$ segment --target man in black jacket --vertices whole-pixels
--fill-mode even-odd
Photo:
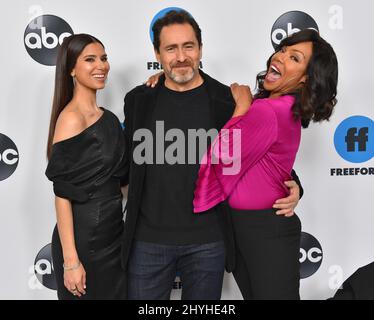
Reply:
[[[233,270],[235,259],[232,255],[233,240],[230,225],[229,214],[225,214],[227,207],[223,204],[202,214],[194,214],[192,205],[194,189],[202,154],[195,155],[196,147],[192,150],[188,140],[176,141],[179,132],[186,138],[192,130],[220,130],[232,115],[235,105],[230,89],[199,70],[202,50],[201,31],[197,23],[188,13],[181,11],[171,11],[156,22],[153,28],[155,54],[165,70],[155,89],[139,85],[125,96],[125,135],[127,146],[128,181],[129,185],[123,248],[123,266],[128,275],[128,299],[169,299],[176,273],[180,272],[183,287],[182,292],[182,299],[207,300],[220,300],[225,264],[228,271]],[[299,189],[295,183],[290,197],[284,199],[283,213],[291,213],[299,200]],[[174,152],[170,153],[174,143],[182,144],[185,151],[176,163],[168,160],[174,159]],[[167,132],[165,139],[158,136]],[[157,138],[148,141],[148,136]],[[174,148],[178,153],[181,149]]]

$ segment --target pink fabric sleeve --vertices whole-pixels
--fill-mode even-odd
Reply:
[[[244,115],[230,119],[222,129],[202,159],[195,191],[193,204],[195,213],[206,211],[221,202],[227,199],[234,188],[245,172],[260,160],[264,156],[271,146],[277,139],[278,130],[276,115],[270,104],[264,99],[254,101],[248,112]]]

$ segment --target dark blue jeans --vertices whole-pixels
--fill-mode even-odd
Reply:
[[[182,283],[182,300],[220,300],[221,296],[224,272],[225,258],[224,242],[217,242],[205,244],[189,245],[165,245],[138,241],[134,241],[129,259],[128,272],[128,299],[133,300],[169,300],[171,292],[177,272],[179,272]]]

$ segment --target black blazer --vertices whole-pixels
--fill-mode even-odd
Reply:
[[[156,104],[158,94],[165,81],[165,77],[161,76],[158,83],[155,88],[151,88],[144,85],[138,86],[126,94],[124,101],[125,126],[124,131],[126,146],[126,163],[127,173],[123,181],[124,185],[129,184],[128,197],[125,209],[126,214],[125,225],[122,248],[122,265],[125,270],[127,269],[127,263],[134,235],[142,197],[144,177],[145,175],[145,164],[141,165],[134,163],[132,155],[135,147],[141,142],[133,141],[133,135],[136,130],[143,128],[151,129],[151,124],[152,114]],[[235,103],[229,87],[212,78],[200,70],[200,73],[204,80],[208,93],[210,101],[211,127],[220,130],[232,116],[235,107]],[[233,234],[231,228],[231,222],[227,204],[222,202],[216,209],[223,232],[226,248],[226,269],[231,272],[235,263]],[[297,175],[293,172],[293,177],[299,185],[302,194],[302,189]]]
[[[374,300],[374,262],[371,263],[360,268],[356,271],[343,283],[342,288],[337,291],[334,297],[329,300]]]

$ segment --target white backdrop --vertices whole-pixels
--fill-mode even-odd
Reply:
[[[270,34],[275,21],[284,13],[296,10],[304,12],[314,18],[322,35],[332,44],[338,56],[340,67],[338,94],[339,102],[330,123],[315,124],[303,132],[302,143],[295,166],[305,190],[305,194],[297,209],[303,225],[303,231],[317,239],[321,247],[312,245],[302,251],[303,266],[314,273],[300,283],[302,299],[325,299],[332,296],[344,280],[359,267],[374,261],[374,219],[371,201],[373,193],[373,175],[339,176],[329,174],[332,168],[372,168],[374,129],[370,119],[366,154],[371,153],[371,157],[360,163],[354,163],[340,156],[334,145],[334,135],[340,123],[354,115],[374,119],[372,100],[373,86],[373,50],[371,22],[374,5],[370,0],[301,1],[203,0],[168,1],[155,0],[101,1],[95,0],[65,1],[2,0],[3,39],[0,54],[1,67],[0,88],[0,173],[8,170],[17,161],[15,173],[0,181],[0,250],[1,254],[0,273],[0,299],[56,299],[56,292],[41,283],[50,281],[48,261],[38,262],[37,256],[40,250],[50,242],[55,220],[52,186],[44,174],[47,162],[45,154],[54,82],[54,67],[40,64],[29,55],[24,44],[25,29],[32,19],[41,15],[55,15],[66,21],[75,33],[89,33],[99,38],[105,44],[111,66],[108,85],[99,95],[100,104],[110,109],[123,121],[122,106],[125,93],[148,78],[155,70],[147,68],[147,63],[155,61],[149,31],[151,21],[159,11],[170,6],[186,9],[198,22],[203,32],[203,69],[210,75],[227,84],[234,82],[248,83],[253,89],[256,74],[264,69],[266,60],[273,51]],[[231,275],[226,274],[222,299],[241,299],[240,293]],[[12,140],[19,152],[6,153],[4,135]],[[37,280],[36,274],[44,273],[44,281]],[[177,298],[181,290],[175,290],[172,297]]]

